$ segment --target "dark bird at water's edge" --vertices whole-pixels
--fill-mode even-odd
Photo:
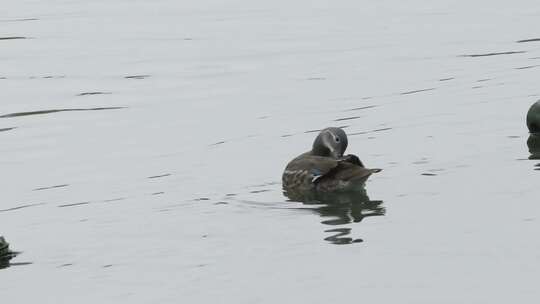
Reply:
[[[527,145],[530,153],[529,159],[540,159],[540,99],[531,106],[527,113],[526,119],[526,123],[530,133],[527,141]]]
[[[527,112],[526,121],[529,132],[533,134],[540,134],[540,100],[539,100],[533,104]]]

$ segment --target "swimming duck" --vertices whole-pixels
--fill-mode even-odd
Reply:
[[[362,186],[371,174],[382,171],[379,169],[371,169],[365,168],[363,164],[356,155],[344,155],[348,142],[346,134],[341,128],[330,127],[320,131],[313,144],[311,151],[302,154],[290,161],[284,170],[282,178],[284,191],[289,192],[305,191],[314,190],[320,192],[326,192],[346,190],[361,190]]]
[[[537,101],[537,102],[532,105],[528,111],[526,119],[527,126],[529,130],[530,133],[540,133],[540,100]]]

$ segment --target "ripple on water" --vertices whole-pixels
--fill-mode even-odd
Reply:
[[[36,21],[40,19],[36,18],[18,18],[16,19],[8,19],[0,20],[0,22],[17,22],[32,21]]]
[[[44,187],[41,187],[33,189],[32,191],[39,191],[53,189],[57,188],[61,188],[69,186],[69,184],[59,184],[61,185],[56,185]]]
[[[356,111],[368,109],[377,107],[375,106],[377,105],[368,105],[370,106],[365,106],[352,108],[344,110],[345,112],[352,111]]]
[[[353,120],[361,118],[361,116],[354,116],[350,117],[347,117],[335,119],[333,120],[337,122],[338,121],[342,121]]]
[[[9,36],[7,37],[0,37],[0,40],[14,40],[27,39],[27,37],[19,36]]]
[[[130,79],[144,79],[149,77],[152,75],[128,75],[130,76],[126,76],[123,78]]]
[[[17,127],[9,127],[7,128],[0,128],[0,132],[3,132],[12,130],[16,128]]]
[[[98,107],[94,108],[75,108],[59,109],[41,110],[35,111],[19,112],[1,115],[0,114],[0,118],[9,118],[25,116],[37,115],[41,115],[61,112],[65,112],[88,111],[92,111],[111,110],[124,109],[127,107]]]
[[[518,70],[521,70],[535,68],[540,66],[540,65],[529,65],[527,66],[517,67],[514,69]]]
[[[77,94],[77,96],[87,96],[98,95],[102,95],[113,94],[110,92],[94,91],[92,92],[85,92]]]
[[[88,202],[71,203],[66,204],[58,205],[59,208],[72,207],[76,206],[87,205],[91,203],[91,202],[88,201]]]
[[[169,173],[165,173],[167,174],[163,174],[146,177],[149,179],[155,179],[164,177],[171,176],[171,174]]]
[[[407,95],[419,93],[429,91],[435,90],[437,88],[428,88],[424,89],[421,89],[408,91],[400,93],[400,95]]]
[[[390,127],[385,127],[387,128],[373,129],[375,130],[364,131],[356,132],[348,134],[349,136],[360,135],[372,133],[385,131],[392,130],[392,128]]]
[[[18,206],[5,209],[0,209],[0,212],[5,212],[18,210],[31,207],[37,206],[44,205],[44,203],[36,203],[32,204],[27,204]]]
[[[496,52],[477,54],[468,54],[458,56],[460,57],[471,57],[469,58],[484,57],[494,56],[503,55],[508,55],[517,54],[526,53],[526,51],[506,51],[504,52]]]
[[[517,43],[521,43],[534,42],[540,41],[540,38],[533,38],[529,39],[525,39],[516,41]]]

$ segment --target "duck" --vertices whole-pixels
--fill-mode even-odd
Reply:
[[[526,123],[530,133],[532,134],[536,134],[540,133],[540,100],[538,100],[531,106],[527,113],[526,119]]]
[[[344,130],[337,127],[330,127],[321,130],[314,141],[311,150],[300,155],[290,161],[287,165],[282,176],[282,183],[285,194],[312,191],[321,193],[338,192],[353,190],[363,191],[363,187],[367,179],[374,173],[382,171],[381,169],[372,169],[366,168],[358,156],[352,154],[344,155],[346,149],[348,145],[348,139]]]
[[[540,159],[540,100],[538,100],[530,107],[527,113],[526,119],[526,123],[530,133],[527,142],[528,149],[530,154],[529,159]]]

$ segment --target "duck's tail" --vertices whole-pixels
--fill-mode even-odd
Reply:
[[[339,174],[338,173],[338,177],[340,180],[347,181],[355,183],[362,183],[366,181],[369,177],[370,175],[374,173],[380,172],[383,170],[379,169],[370,169],[362,167],[356,166],[354,167],[350,167],[349,170],[345,170]]]

